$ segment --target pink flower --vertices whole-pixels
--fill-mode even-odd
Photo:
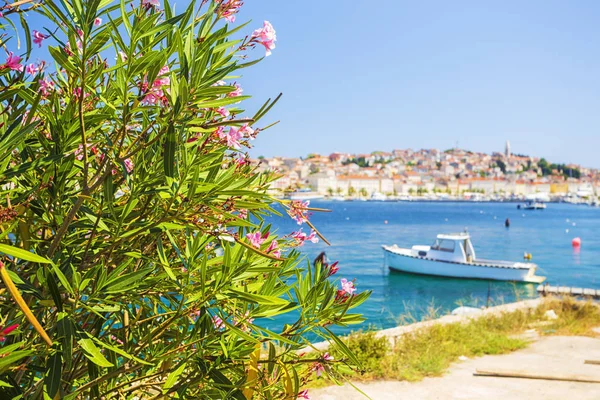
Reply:
[[[148,9],[153,7],[154,8],[160,7],[160,3],[159,0],[142,0],[142,6]]]
[[[169,86],[170,84],[170,79],[168,75],[167,75],[170,71],[168,65],[164,65],[159,71],[157,79],[153,82],[153,87],[158,88],[156,87]]]
[[[302,228],[300,228],[299,231],[291,233],[291,237],[295,239],[299,247],[303,245],[305,241],[309,241],[313,243],[318,243],[319,239],[314,230],[311,230],[311,232],[308,236],[305,232],[302,232]]]
[[[253,232],[255,233],[250,233],[246,234],[246,238],[250,241],[251,245],[257,248],[261,248],[260,247],[268,237],[269,236],[269,232],[267,232],[261,235],[261,233],[259,232]]]
[[[50,36],[46,35],[45,35],[40,32],[36,30],[33,30],[33,42],[39,46],[37,47],[41,47],[42,43],[42,41],[48,38]]]
[[[276,33],[272,25],[268,21],[264,21],[263,27],[255,30],[252,35],[252,39],[265,47],[266,51],[266,56],[271,55],[271,50],[275,49]]]
[[[342,291],[343,291],[348,294],[351,295],[356,291],[356,289],[353,282],[348,280],[344,278],[342,278],[340,282],[341,283]]]
[[[230,114],[228,110],[224,107],[220,107],[215,110],[218,114],[219,114],[224,118],[228,117]]]
[[[308,394],[308,389],[307,391],[306,389],[300,392],[299,391],[297,398],[300,399],[310,400],[310,398]]]
[[[325,370],[323,365],[319,363],[315,363],[313,367],[313,369],[316,373],[317,377],[320,377]]]
[[[248,159],[246,154],[239,154],[235,161],[238,166],[242,166],[250,164],[250,162]]]
[[[11,70],[22,71],[23,71],[23,67],[20,63],[21,61],[21,57],[13,55],[13,52],[9,52],[6,62],[2,67],[5,68],[10,68]]]
[[[54,89],[54,82],[51,81],[46,78],[43,79],[38,81],[40,88],[40,92],[42,96],[43,97],[47,97]]]
[[[237,0],[222,0],[220,5],[215,12],[217,13],[231,23],[235,22],[236,14],[239,10],[243,4],[243,1]]]
[[[12,324],[14,325],[10,325],[0,331],[0,343],[3,343],[6,339],[6,337],[5,336],[9,334],[13,331],[19,327],[19,325],[17,324]]]
[[[37,74],[38,70],[38,66],[37,68],[33,63],[28,65],[27,66],[25,69],[26,73],[32,75],[33,75]]]
[[[238,212],[238,217],[242,219],[246,219],[248,214],[248,210],[244,209],[239,209]]]
[[[212,319],[214,326],[217,329],[223,329],[225,326],[224,321],[218,316],[213,316]]]
[[[142,101],[142,104],[147,105],[155,105],[159,103],[161,99],[156,93],[152,93],[150,92],[149,94],[148,92]]]
[[[281,253],[279,249],[278,248],[278,242],[275,240],[273,240],[269,246],[266,251],[266,253],[270,253],[273,252],[272,255],[279,258],[280,256],[281,258]]]
[[[98,18],[95,18],[93,25],[96,26],[100,26],[102,23],[102,19],[100,17],[96,17]]]
[[[300,226],[304,222],[308,220],[308,209],[310,201],[303,202],[299,200],[295,200],[290,203],[290,207],[288,213]]]
[[[170,80],[169,76],[164,76],[169,73],[169,66],[163,66],[159,72],[158,76],[153,83],[151,88],[149,90],[147,81],[146,83],[146,78],[144,78],[144,83],[141,88],[146,91],[147,91],[142,103],[146,105],[155,105],[159,103],[166,105],[167,103],[167,99],[162,88],[170,85]]]
[[[126,169],[128,173],[131,173],[133,171],[134,165],[130,158],[128,158],[124,160],[124,164]]]
[[[334,359],[333,355],[332,357],[327,351],[323,356],[323,360],[328,361],[333,361]]]
[[[83,159],[83,145],[81,144],[79,144],[78,148],[74,153],[75,156],[77,160],[82,161]]]
[[[331,276],[335,274],[339,269],[338,265],[338,261],[337,261],[332,264],[328,266],[329,272],[328,271],[328,276]]]
[[[244,137],[250,138],[251,139],[255,139],[256,135],[255,134],[255,130],[251,128],[248,124],[244,124],[240,129],[240,133],[244,135]]]
[[[228,146],[237,149],[239,149],[241,145],[240,145],[239,141],[242,137],[242,136],[239,131],[239,129],[235,129],[234,127],[230,127],[226,134],[223,130],[219,132],[219,137],[222,139],[226,139],[227,145]]]
[[[237,97],[242,95],[243,90],[239,84],[235,83],[233,85],[235,88],[235,90],[229,93],[228,96],[229,97]]]

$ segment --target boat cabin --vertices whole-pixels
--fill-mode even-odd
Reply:
[[[466,263],[472,262],[476,259],[475,252],[468,233],[456,233],[454,234],[438,234],[434,243],[430,246],[413,246],[412,250],[415,256],[444,261]]]

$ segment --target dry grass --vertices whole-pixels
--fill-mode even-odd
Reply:
[[[444,373],[460,356],[473,357],[489,354],[503,354],[526,347],[528,343],[513,336],[535,326],[541,335],[562,335],[595,336],[591,329],[600,325],[600,308],[592,303],[572,300],[567,298],[560,300],[548,300],[534,310],[523,310],[495,315],[482,316],[465,323],[444,324],[434,325],[400,337],[393,348],[386,337],[377,338],[374,332],[356,333],[346,338],[346,343],[356,354],[363,365],[363,371],[346,371],[340,376],[329,378],[324,377],[313,382],[313,386],[324,386],[333,384],[335,380],[372,380],[383,379],[417,381],[427,377],[438,376]],[[329,351],[338,359],[344,358],[342,353],[333,346]],[[558,318],[554,320],[547,319],[545,312],[553,309]]]

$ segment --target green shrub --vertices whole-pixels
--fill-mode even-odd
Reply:
[[[274,48],[275,32],[268,23],[247,36],[245,25],[229,25],[242,2],[229,0],[192,1],[177,13],[169,1],[143,0],[135,3],[107,0],[38,1],[21,1],[4,7],[0,24],[2,45],[14,52],[0,68],[0,271],[6,289],[0,293],[0,398],[30,399],[235,398],[292,399],[312,375],[296,352],[317,335],[332,341],[331,325],[362,322],[362,316],[348,312],[367,298],[369,293],[354,294],[352,281],[341,292],[331,278],[332,266],[301,262],[297,248],[315,232],[277,236],[263,218],[276,212],[270,205],[276,200],[266,192],[276,176],[256,171],[246,152],[257,134],[268,127],[262,120],[278,98],[251,112],[244,111],[239,73],[261,60],[251,59],[253,47]],[[280,202],[281,207],[300,224],[310,224],[308,203]],[[264,320],[294,312],[295,322],[275,330],[266,329]],[[32,53],[32,43],[47,47],[52,59],[35,65],[36,53]],[[35,32],[29,32],[28,16],[35,16]],[[352,366],[356,359],[344,348],[346,362]],[[320,362],[335,371],[336,365],[323,358]],[[27,48],[16,55],[18,42]]]

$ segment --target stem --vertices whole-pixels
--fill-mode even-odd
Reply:
[[[25,302],[22,297],[18,289],[13,282],[5,267],[3,263],[0,262],[0,275],[5,284],[15,301],[18,305],[27,318],[49,347],[53,346],[52,345],[52,341],[47,334],[39,322]]]

